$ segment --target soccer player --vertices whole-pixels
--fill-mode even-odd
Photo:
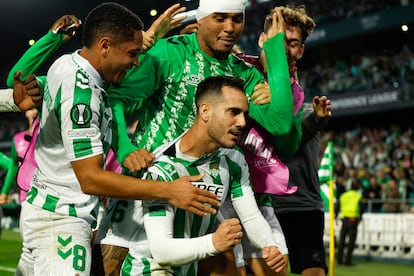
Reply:
[[[237,76],[245,80],[245,91],[249,100],[249,114],[273,134],[285,134],[291,130],[293,118],[293,102],[288,73],[286,58],[281,59],[277,58],[280,52],[285,53],[283,32],[275,34],[264,45],[264,50],[268,52],[268,76],[272,99],[269,104],[259,105],[253,102],[262,100],[253,93],[256,85],[265,81],[257,69],[231,54],[232,49],[239,38],[244,26],[244,5],[242,0],[201,0],[197,12],[197,20],[199,27],[196,34],[180,35],[158,40],[155,44],[140,60],[140,66],[129,71],[119,87],[111,87],[110,101],[114,111],[115,122],[117,126],[119,147],[116,151],[120,162],[132,172],[139,171],[143,162],[152,165],[143,152],[148,151],[152,152],[161,145],[176,138],[189,128],[195,117],[194,95],[197,85],[204,79],[210,76],[226,75]],[[110,225],[110,231],[98,230],[98,235],[103,236],[103,240],[111,239],[113,244],[127,246],[136,242],[129,239],[138,224],[134,218],[139,211],[134,212],[134,202],[123,200],[111,202],[104,216],[103,225]],[[131,143],[126,133],[125,115],[140,114],[140,119]],[[141,155],[142,162],[131,162],[132,156]],[[137,210],[142,207],[138,203]],[[110,220],[107,224],[104,220]]]
[[[247,235],[262,252],[264,260],[272,270],[280,271],[286,264],[273,238],[270,227],[258,209],[251,186],[248,167],[240,148],[234,147],[245,123],[244,113],[248,110],[248,102],[243,89],[243,80],[232,77],[219,76],[207,78],[199,84],[195,97],[197,113],[194,123],[183,135],[171,142],[161,146],[163,153],[146,172],[148,179],[170,181],[182,176],[204,173],[204,177],[194,185],[216,193],[222,202],[229,196],[240,220],[234,218],[225,220],[211,233],[216,215],[199,217],[161,201],[142,201],[144,232],[142,228],[135,233],[137,241],[130,248],[122,270],[122,275],[144,275],[166,271],[164,275],[197,275],[197,261],[201,259],[230,249],[241,241],[242,233],[241,223],[246,230]]]
[[[290,172],[289,187],[297,187],[296,191],[288,196],[273,194],[273,207],[284,233],[289,252],[289,264],[291,272],[305,276],[319,276],[326,275],[327,269],[323,240],[324,218],[323,204],[320,194],[320,184],[318,178],[318,155],[320,132],[326,125],[331,114],[331,102],[326,96],[315,96],[311,103],[304,103],[302,122],[302,137],[299,148],[293,156],[282,156],[282,160],[288,167]],[[306,38],[312,32],[315,25],[314,21],[306,12],[305,6],[301,5],[295,7],[287,6],[282,8],[282,13],[287,23],[291,39],[286,42],[292,46],[297,46],[299,50],[298,54],[295,58],[291,59],[290,66],[292,72],[297,72],[296,61],[304,55]],[[302,233],[306,227],[307,235]]]
[[[192,186],[190,181],[197,181],[200,177],[186,177],[168,184],[164,182],[146,181],[104,170],[104,160],[112,142],[112,112],[108,102],[106,86],[119,84],[125,75],[126,70],[138,65],[138,57],[143,43],[142,32],[143,25],[138,16],[123,6],[112,2],[100,4],[89,13],[83,25],[83,47],[74,53],[64,55],[55,61],[48,71],[46,87],[41,112],[40,128],[35,153],[38,166],[31,182],[31,188],[22,207],[21,220],[21,229],[23,240],[23,250],[15,275],[89,275],[91,264],[91,229],[96,221],[98,202],[98,196],[110,196],[122,198],[145,199],[161,198],[185,207],[196,197],[205,198],[198,204],[207,203],[216,204],[215,197]],[[210,209],[206,207],[200,210],[201,215]]]

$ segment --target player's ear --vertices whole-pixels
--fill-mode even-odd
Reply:
[[[263,49],[263,45],[264,43],[268,38],[267,34],[266,34],[263,32],[262,32],[259,37],[258,41],[258,45],[260,49]]]
[[[210,104],[206,103],[202,103],[199,108],[199,115],[201,119],[205,122],[207,122],[210,118],[210,114],[211,108]]]
[[[303,44],[301,44],[300,48],[296,57],[296,61],[297,60],[301,59],[304,53],[305,47],[305,45]]]

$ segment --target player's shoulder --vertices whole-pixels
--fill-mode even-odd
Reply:
[[[232,148],[220,148],[220,153],[219,151],[220,156],[224,156],[229,158],[233,160],[240,160],[238,159],[244,160],[244,154],[242,150],[239,146],[238,147],[237,145]]]
[[[244,66],[248,68],[255,68],[255,66],[254,65],[258,58],[258,57],[253,55],[239,54],[232,54],[234,64],[241,66]]]
[[[163,60],[169,62],[182,64],[181,60],[188,56],[194,54],[195,44],[195,38],[192,38],[191,35],[185,34],[180,35],[176,35],[158,40],[152,48],[145,54],[157,58],[155,59]]]
[[[153,48],[165,49],[165,48],[173,50],[175,49],[192,48],[194,43],[194,39],[191,35],[187,34],[178,34],[180,35],[176,35],[164,38],[161,39],[156,42]]]

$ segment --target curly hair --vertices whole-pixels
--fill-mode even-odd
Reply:
[[[313,31],[316,25],[315,21],[306,13],[306,9],[305,5],[300,5],[296,7],[288,5],[289,6],[284,6],[278,7],[281,9],[282,15],[286,24],[292,26],[299,27],[301,31],[302,35],[302,43],[304,43],[309,34]],[[275,8],[266,17],[264,23],[264,32],[267,32],[270,28],[272,24],[273,18],[272,19]]]

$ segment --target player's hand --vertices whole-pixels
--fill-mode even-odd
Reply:
[[[155,20],[147,31],[143,32],[143,45],[142,49],[144,52],[150,49],[154,45],[155,41],[163,37],[170,31],[182,25],[183,21],[186,17],[185,15],[183,16],[175,17],[176,15],[185,11],[187,7],[181,7],[178,3],[171,6],[166,10]]]
[[[18,106],[21,111],[25,111],[33,108],[39,104],[42,100],[42,96],[40,93],[39,85],[36,79],[34,74],[29,75],[25,80],[19,79],[22,73],[19,69],[14,75],[14,86],[13,95],[14,103]]]
[[[242,228],[239,219],[235,218],[227,219],[222,221],[219,225],[217,229],[213,234],[213,244],[216,250],[220,252],[226,251],[232,248],[236,245],[240,243],[243,235]]]
[[[64,34],[63,38],[65,39],[63,40],[70,40],[76,33],[76,32],[80,27],[82,23],[76,16],[72,15],[64,15],[55,21],[51,28],[52,32],[56,34],[58,33],[62,33]]]
[[[0,194],[0,205],[5,205],[7,202],[8,195],[4,194]]]
[[[268,38],[270,38],[278,34],[279,33],[284,32],[285,24],[285,22],[280,9],[281,8],[277,7],[273,10],[272,19],[272,24],[269,30],[268,34]]]
[[[254,90],[251,96],[251,100],[252,100],[254,104],[256,104],[260,105],[270,103],[271,96],[270,89],[269,85],[266,83],[258,83],[254,88]]]
[[[195,176],[185,176],[178,179],[172,182],[171,185],[168,185],[169,190],[168,194],[169,196],[168,200],[170,204],[177,206],[179,208],[187,210],[197,215],[203,216],[208,213],[215,214],[217,211],[213,208],[209,206],[211,206],[219,208],[220,204],[216,194],[203,190],[192,185],[191,182],[195,182],[199,181],[203,178],[203,174]]]
[[[152,162],[155,157],[154,154],[153,154],[149,152],[145,149],[141,149],[134,151],[128,155],[125,159],[123,164],[130,172],[135,173],[143,169],[145,169],[152,165]]]
[[[283,256],[279,250],[276,246],[267,246],[262,249],[262,256],[264,260],[269,267],[276,272],[280,272],[286,269],[287,268],[287,264]]]
[[[312,101],[312,103],[314,111],[318,118],[322,119],[325,118],[332,116],[331,107],[331,103],[329,99],[325,96],[320,96],[322,97],[316,96],[315,96]]]

